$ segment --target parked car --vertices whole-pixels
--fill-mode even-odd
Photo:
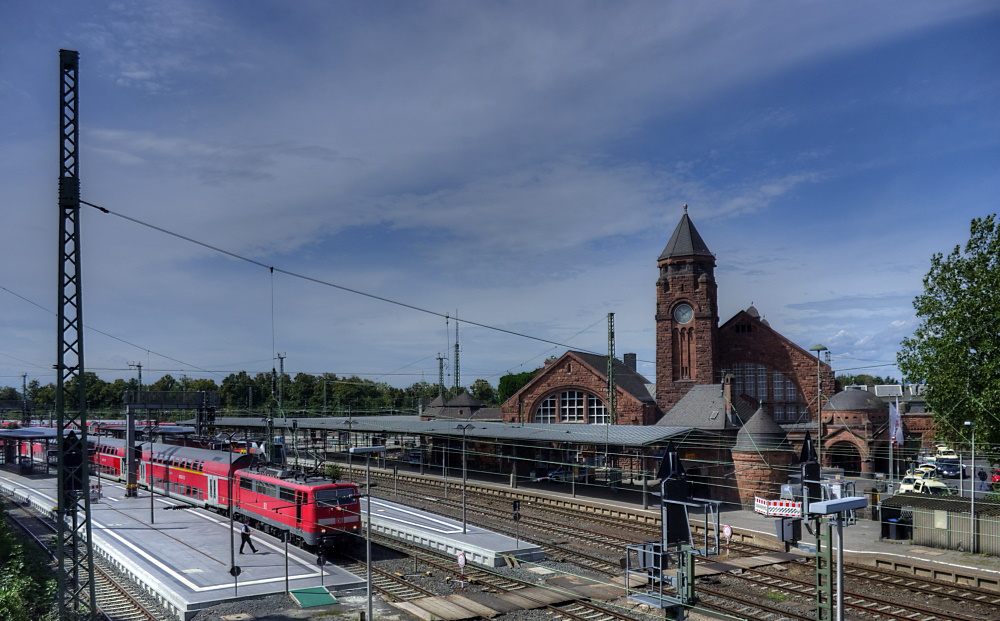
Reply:
[[[944,496],[954,495],[952,489],[944,483],[935,479],[923,478],[915,481],[913,487],[913,491],[917,493]]]
[[[571,468],[563,467],[557,468],[559,469],[549,470],[546,474],[534,478],[533,481],[569,482],[573,480],[573,472]],[[580,481],[580,476],[576,478]]]
[[[914,491],[914,485],[916,481],[916,478],[912,476],[907,476],[902,479],[899,485],[896,493],[901,493],[910,492]]]
[[[957,458],[951,458],[939,457],[936,462],[936,471],[938,475],[950,478],[958,478],[962,476],[962,468]]]
[[[936,466],[933,464],[925,464],[918,465],[913,471],[912,469],[912,474],[917,478],[929,477],[933,477],[936,471]],[[911,471],[908,471],[909,474]]]

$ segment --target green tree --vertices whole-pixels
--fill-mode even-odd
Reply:
[[[987,407],[1000,401],[1000,333],[996,328],[996,320],[1000,315],[1000,226],[995,215],[972,220],[969,240],[963,248],[957,245],[947,257],[939,253],[932,256],[930,270],[923,280],[924,292],[913,301],[920,322],[913,336],[904,340],[896,360],[907,381],[926,384],[928,389],[926,397],[942,435],[954,438],[964,434],[964,421],[977,422],[977,441],[996,443],[1000,438],[1000,424]]]
[[[836,381],[839,389],[851,385],[865,385],[870,387],[876,385],[897,385],[901,382],[895,378],[890,377],[874,376],[867,374],[859,374],[857,375],[840,375],[836,376]]]
[[[500,378],[497,391],[497,400],[502,403],[506,401],[530,381],[537,373],[541,368],[532,371],[505,375]]]
[[[477,379],[469,388],[470,395],[489,407],[494,407],[498,404],[496,391],[487,379]]]
[[[165,374],[159,379],[145,387],[146,390],[153,391],[177,391],[181,390],[181,384],[169,374]]]

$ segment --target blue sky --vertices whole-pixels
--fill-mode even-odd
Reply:
[[[48,384],[56,353],[55,315],[56,297],[59,48],[80,51],[82,199],[276,268],[423,309],[428,313],[263,269],[125,220],[88,209],[82,216],[84,307],[86,367],[107,380],[134,376],[128,362],[143,362],[145,380],[164,374],[221,379],[233,371],[270,371],[276,353],[286,355],[285,372],[356,374],[402,386],[437,379],[437,353],[452,357],[454,316],[536,339],[473,325],[461,326],[461,383],[532,369],[569,347],[606,352],[606,313],[616,312],[617,353],[637,352],[641,371],[653,380],[656,260],[686,205],[717,260],[722,321],[752,303],[776,330],[806,348],[821,342],[831,350],[834,370],[892,375],[898,343],[916,326],[911,304],[932,256],[966,241],[970,220],[997,211],[1000,130],[1000,9],[995,2],[293,2],[12,2],[0,7],[7,34],[0,43],[0,194],[5,230],[0,259],[0,385],[19,386],[21,373]]]

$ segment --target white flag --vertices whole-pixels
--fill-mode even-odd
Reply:
[[[896,403],[889,403],[889,423],[890,437],[892,442],[897,445],[903,443],[903,431],[901,417],[898,407],[898,399]]]

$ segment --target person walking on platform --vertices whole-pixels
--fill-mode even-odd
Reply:
[[[244,547],[249,544],[251,549],[254,554],[256,553],[256,549],[253,544],[251,540],[251,531],[248,524],[244,523],[241,530],[241,544],[239,552],[240,554],[244,554]]]
[[[979,489],[984,491],[988,491],[987,482],[986,484],[987,477],[986,472],[981,468],[980,468],[977,475],[980,481]]]

